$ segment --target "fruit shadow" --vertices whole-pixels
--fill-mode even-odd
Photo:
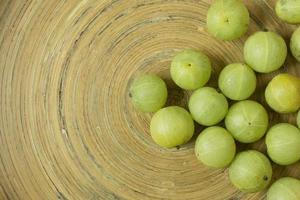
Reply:
[[[251,35],[257,31],[273,31],[278,33],[284,37],[285,38],[286,38],[291,35],[290,28],[288,28],[292,26],[288,24],[278,18],[275,12],[275,1],[248,1],[244,0],[245,5],[246,5],[249,10],[249,12],[251,20],[249,29],[247,33],[243,38],[247,38]]]
[[[297,162],[293,164],[288,166],[284,166],[273,163],[273,179],[274,181],[279,179],[283,177],[293,177],[299,179],[300,179],[299,168],[300,170],[300,161]]]
[[[298,179],[300,179],[299,168],[300,170],[300,161],[297,162],[291,165],[286,166],[280,165],[275,163],[268,157],[271,162],[272,166],[273,173],[272,178],[270,182],[268,187],[269,187],[275,182],[279,179],[285,177],[292,177]],[[266,153],[265,155],[267,155]]]
[[[188,91],[184,90],[179,87],[173,82],[171,78],[164,78],[164,80],[167,86],[168,90],[168,96],[167,101],[165,106],[179,106],[184,108],[188,110],[188,100],[192,93],[192,91]]]

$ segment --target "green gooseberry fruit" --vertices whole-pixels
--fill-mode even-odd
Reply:
[[[241,0],[217,0],[212,3],[209,9],[207,15],[207,26],[208,32],[218,39],[226,41],[237,39],[244,35],[248,29],[250,19],[248,10]]]
[[[268,132],[266,136],[266,143],[268,154],[273,161],[278,164],[283,165],[288,165],[292,164],[296,162],[300,159],[300,130],[296,127],[290,124],[286,123],[281,123],[272,127]]]
[[[155,112],[164,106],[167,100],[168,93],[167,91],[167,87],[165,83],[161,78],[156,75],[148,74],[144,75],[142,75],[135,78],[129,89],[129,96],[130,96],[134,106],[140,111],[145,112]]]
[[[181,52],[176,55],[172,61],[170,71],[171,77],[176,84],[180,87],[187,90],[192,90],[197,89],[203,86],[207,83],[210,78],[211,74],[211,63],[208,57],[204,54],[195,50],[189,49]]]
[[[243,192],[252,193],[260,191],[267,187],[270,182],[272,175],[272,167],[270,162],[267,157],[263,154],[257,151],[253,150],[249,150],[237,154],[236,158],[234,160],[229,168],[229,177],[232,184],[236,187]]]
[[[276,76],[268,83],[268,84],[265,91],[265,95],[266,101],[270,107],[274,110],[279,113],[289,113],[296,112],[300,107],[300,80],[299,78],[289,74],[280,74]]]
[[[215,168],[223,168],[227,166],[231,163],[234,158],[236,150],[236,147],[234,139],[228,131],[221,127],[215,126],[207,128],[201,132],[196,141],[195,148],[195,153],[198,159],[205,165]]]
[[[272,185],[269,189],[267,193],[267,200],[299,200],[300,198],[300,180],[290,177],[284,177],[282,178],[281,178],[274,183]]]
[[[260,104],[254,101],[250,100],[245,100],[236,103],[230,107],[228,112],[225,118],[225,125],[228,130],[233,136],[237,141],[244,143],[251,143],[257,141],[263,137],[266,132],[268,125],[269,121],[268,114],[264,107]]]
[[[277,16],[284,21],[291,24],[296,24],[300,23],[300,0],[278,0],[276,4],[275,9]]]
[[[222,94],[218,92],[213,88],[209,87],[204,87],[195,91],[190,98],[189,103],[189,109],[194,120],[198,122],[200,124],[206,126],[211,126],[216,124],[223,120],[228,110],[228,103],[226,97]]]
[[[287,48],[286,44],[284,40],[281,36],[276,33],[272,32],[257,32],[249,37],[245,43],[244,48],[244,57],[247,64],[253,69],[258,72],[263,73],[267,73],[272,72],[280,68],[284,63],[287,56]]]
[[[256,86],[256,76],[254,72],[251,68],[244,64],[240,63],[236,63],[226,66],[221,72],[218,80],[218,84],[220,89],[225,96],[233,100],[244,100],[248,98],[254,93]]]
[[[294,32],[292,35],[290,42],[290,48],[293,55],[300,63],[300,27],[298,27]]]
[[[169,107],[163,108],[156,112],[153,117],[150,124],[150,129],[151,135],[154,141],[160,146],[169,148],[184,144],[189,141],[192,137],[194,132],[194,122],[191,116],[188,111],[183,108],[176,106],[171,106]]]

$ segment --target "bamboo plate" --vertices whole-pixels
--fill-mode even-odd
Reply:
[[[205,30],[206,13],[211,1],[190,0],[0,0],[0,162],[0,199],[30,199],[39,200],[44,199],[105,200],[120,199],[145,200],[149,199],[206,200],[255,200],[264,199],[265,191],[253,194],[242,194],[230,185],[227,175],[227,170],[213,170],[205,167],[196,160],[193,152],[194,140],[186,145],[172,149],[163,149],[154,144],[149,134],[149,122],[151,115],[137,112],[130,103],[127,89],[132,78],[138,74],[150,72],[157,73],[167,81],[170,93],[168,105],[180,105],[185,107],[189,94],[179,89],[170,81],[169,72],[170,61],[175,53],[185,48],[193,48],[201,50],[209,56],[213,62],[214,74],[209,84],[215,86],[218,73],[225,65],[234,62],[243,62],[242,49],[245,39],[255,31],[267,29],[278,32],[288,40],[292,32],[297,27],[285,24],[276,17],[273,9],[275,1],[254,0],[245,2],[251,13],[251,26],[246,36],[233,42],[220,42],[210,36]],[[300,65],[290,55],[282,69],[270,75],[258,75],[258,86],[256,94],[251,98],[264,102],[263,92],[267,82],[278,72],[287,72],[300,76]],[[300,178],[300,163],[285,168],[274,165],[274,179],[288,175]],[[270,111],[272,122],[288,122],[295,123],[295,115],[279,115]],[[253,148],[265,152],[265,144],[261,141],[252,145],[241,146],[240,149]],[[202,129],[198,126],[197,133]]]

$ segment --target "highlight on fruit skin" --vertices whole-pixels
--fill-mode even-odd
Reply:
[[[210,7],[207,14],[207,26],[208,32],[218,39],[226,41],[234,40],[239,38],[247,32],[250,20],[248,9],[247,9],[242,0],[215,0]]]
[[[297,111],[300,107],[300,80],[298,77],[285,73],[284,74],[280,74],[274,77],[268,84],[265,91],[265,97],[266,101],[271,108],[275,111],[279,113],[292,113]]]
[[[244,100],[250,97],[254,92],[256,88],[256,76],[254,72],[250,67],[245,64],[239,63],[234,63],[228,65],[224,67],[219,76],[218,83],[218,85],[223,94],[227,97],[232,100]]]
[[[215,125],[223,120],[228,111],[228,103],[226,97],[222,94],[218,92],[214,88],[210,87],[204,87],[195,91],[191,96],[188,104],[190,112],[194,120],[198,122],[201,125],[206,126],[210,126]]]
[[[267,132],[266,136],[266,140],[265,142],[266,144],[269,157],[276,163],[280,165],[289,165],[294,163],[300,160],[300,131],[296,126],[286,123],[280,123],[275,125]]]
[[[277,0],[277,2],[275,8],[276,13],[279,18],[288,23],[292,24],[296,24],[300,23],[300,0]]]
[[[284,177],[279,179],[274,183],[272,185],[269,189],[267,193],[267,200],[299,200],[300,198],[300,180],[290,177]]]
[[[225,125],[227,129],[233,136],[237,141],[244,143],[250,143],[255,142],[262,138],[265,134],[267,130],[269,122],[269,118],[267,112],[263,106],[257,102],[250,100],[245,100],[236,103],[231,106],[225,118]]]
[[[187,90],[194,90],[204,86],[209,80],[211,75],[211,63],[208,57],[203,53],[196,50],[188,49],[180,52],[173,58],[171,65],[170,72],[172,80],[181,88]]]
[[[250,36],[246,41],[244,47],[244,58],[246,62],[251,68],[257,72],[264,73],[269,73],[279,69],[284,63],[287,56],[287,47],[285,42],[283,38],[278,34],[274,32],[265,32],[259,31]]]
[[[300,27],[298,27],[294,32],[292,35],[290,42],[290,47],[292,54],[296,59],[297,60],[300,62]]]
[[[204,165],[215,168],[223,168],[227,166],[231,163],[234,158],[236,151],[236,145],[234,140],[231,134],[225,129],[221,127],[216,126],[210,127],[203,130],[198,137],[196,141],[195,148],[195,153],[197,157]]]
[[[155,113],[151,120],[150,127],[151,136],[155,142],[159,145],[163,147],[170,148],[187,143],[192,137],[194,133],[194,122],[189,112],[183,108],[176,106],[166,107],[161,109]]]
[[[164,106],[167,100],[168,93],[166,84],[165,83],[159,76],[152,74],[145,74],[139,76],[134,79],[130,87],[129,91],[129,95],[131,99],[133,104],[139,111],[146,112],[155,112]]]
[[[263,154],[255,150],[249,150],[238,153],[229,168],[229,178],[232,184],[242,192],[251,193],[262,191],[264,189],[268,186],[271,180],[272,176],[272,167],[270,162],[267,157]]]

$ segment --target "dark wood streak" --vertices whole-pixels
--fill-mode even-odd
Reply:
[[[63,199],[67,199],[63,194],[58,188],[55,183],[51,177],[48,173],[45,167],[43,166],[45,165],[41,165],[43,169],[44,172],[49,179],[52,184],[52,185],[55,189],[58,196],[59,196]]]
[[[113,4],[119,1],[120,0],[114,0],[110,5],[105,8],[94,17],[85,27],[80,33],[76,40],[74,42],[67,55],[65,63],[63,65],[63,71],[61,76],[60,77],[59,85],[58,102],[59,107],[58,111],[60,120],[61,128],[65,133],[66,136],[69,137],[69,133],[65,117],[63,110],[64,104],[63,100],[64,96],[64,84],[70,64],[70,62],[74,54],[78,47],[78,44],[80,41],[84,36],[84,35],[89,29],[104,12],[108,10]],[[97,163],[94,157],[90,152],[89,148],[87,146],[83,141],[82,135],[78,134],[81,140],[83,146],[90,159],[97,167],[99,169],[103,172],[106,178],[110,179],[114,178],[105,173],[104,172],[102,166]],[[75,152],[75,150],[71,143],[68,141],[66,137],[63,137],[65,141],[68,145],[71,151],[71,152]],[[95,178],[86,170],[84,170],[91,180],[95,181]],[[77,162],[82,169],[84,169],[83,165],[80,163],[78,158],[77,158],[78,162]],[[77,155],[73,156],[77,157]]]
[[[91,8],[92,7],[89,7],[85,9],[77,19],[74,24],[75,25],[82,19]]]
[[[259,28],[261,30],[267,31],[268,30],[265,26],[260,20],[261,19],[259,19],[254,15],[250,13],[250,17]]]
[[[4,195],[7,200],[11,199],[9,196],[9,195],[6,190],[5,188],[7,188],[2,186],[4,185],[0,184],[1,190],[3,191]],[[1,159],[1,158],[0,157],[0,159]]]

